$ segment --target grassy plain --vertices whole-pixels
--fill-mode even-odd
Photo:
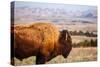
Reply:
[[[97,59],[97,48],[95,47],[88,47],[84,48],[72,48],[72,50],[67,58],[62,58],[64,57],[60,55],[56,57],[50,61],[45,64],[48,64],[61,63],[65,63],[78,62],[83,62],[92,61],[96,61]],[[22,61],[19,60],[15,58],[15,65],[24,65],[35,64],[36,57],[35,56],[31,56],[33,57],[30,57],[26,59],[25,59]]]

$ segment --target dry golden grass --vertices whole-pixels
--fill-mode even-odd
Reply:
[[[81,36],[71,36],[72,38],[72,42],[75,43],[84,42],[82,41],[86,40],[90,41],[91,39],[96,40],[97,38],[98,37],[93,37]]]
[[[94,31],[97,31],[97,23],[95,22],[92,24],[89,23],[85,24],[79,22],[75,22],[75,24],[71,24],[73,22],[65,22],[70,24],[66,24],[65,23],[61,25],[60,24],[56,26],[60,29],[61,29],[65,28],[71,31],[81,31],[79,30],[92,32]]]
[[[69,57],[67,58],[67,62],[78,62],[91,61],[96,61],[97,59],[97,48],[95,47],[88,47],[84,48],[73,48],[71,52]]]
[[[88,47],[86,48],[72,48],[72,50],[68,57],[68,58],[65,59],[61,56],[60,55],[56,57],[50,61],[45,64],[48,64],[60,63],[64,63],[75,62],[83,62],[92,61],[96,61],[97,59],[97,48],[95,47]],[[15,65],[25,65],[29,64],[27,65],[31,64],[35,64],[35,62],[36,58],[33,56],[31,57],[30,57],[26,59],[22,60],[24,61],[19,61],[19,60],[15,58]]]

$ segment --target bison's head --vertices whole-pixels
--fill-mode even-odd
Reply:
[[[64,58],[68,58],[67,57],[69,54],[72,48],[72,40],[70,35],[68,31],[66,30],[64,30],[60,32],[60,36],[59,40],[61,47],[61,52]]]

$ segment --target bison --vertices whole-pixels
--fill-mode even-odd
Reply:
[[[61,55],[65,58],[67,58],[67,57],[69,54],[72,48],[72,44],[71,46],[72,42],[71,37],[68,31],[66,30],[61,30],[63,31],[59,32],[58,28],[54,25],[50,23],[33,23],[35,24],[25,25],[16,25],[11,27],[11,63],[12,65],[16,64],[14,62],[14,57],[18,58],[20,60],[24,60],[22,59],[27,58],[31,56],[36,56],[36,64],[44,64],[48,61],[49,61],[53,58],[59,55]]]

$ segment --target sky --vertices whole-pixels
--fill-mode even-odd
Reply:
[[[38,15],[39,14],[40,18],[40,19],[43,18],[41,19],[45,19],[47,18],[43,17],[42,16],[46,15],[44,16],[47,16],[48,19],[51,19],[53,17],[51,16],[51,18],[49,17],[50,15],[46,14],[45,13],[45,10],[41,11],[42,12],[44,12],[44,13],[44,15],[43,14],[43,13],[40,13],[42,14],[37,13],[36,12],[34,16],[33,13],[35,12],[31,13],[31,10],[32,10],[35,8],[42,8],[55,9],[56,11],[60,11],[57,9],[61,9],[59,10],[67,12],[67,14],[63,14],[66,15],[65,19],[64,17],[63,19],[69,20],[67,19],[71,20],[67,17],[71,17],[72,20],[72,18],[75,19],[78,17],[79,20],[79,17],[82,18],[83,21],[84,19],[87,20],[88,19],[90,21],[95,20],[93,21],[97,20],[97,7],[96,6],[82,5],[78,5],[66,4],[62,4],[48,3],[34,2],[30,2],[18,1],[14,1],[14,6],[16,10],[15,13],[15,20],[20,22],[24,21],[23,22],[27,21],[32,22],[30,21],[34,21],[34,19],[37,21],[35,18],[37,14]],[[30,10],[28,9],[26,10],[28,11],[26,11],[21,8],[30,8],[32,9]],[[62,19],[60,18],[56,18],[54,16],[53,19]],[[62,14],[58,14],[61,16],[62,16],[64,15]],[[52,14],[55,16],[56,16],[56,14]],[[19,9],[20,8],[22,9]]]
[[[59,4],[49,3],[51,4],[47,3],[43,3],[31,2],[17,1],[15,1],[15,7],[42,7],[46,8],[44,7],[51,8],[61,8],[67,10],[77,11],[78,10],[83,11],[88,10],[92,11],[90,10],[97,10],[97,7],[95,6],[82,5],[78,5],[64,4]]]

